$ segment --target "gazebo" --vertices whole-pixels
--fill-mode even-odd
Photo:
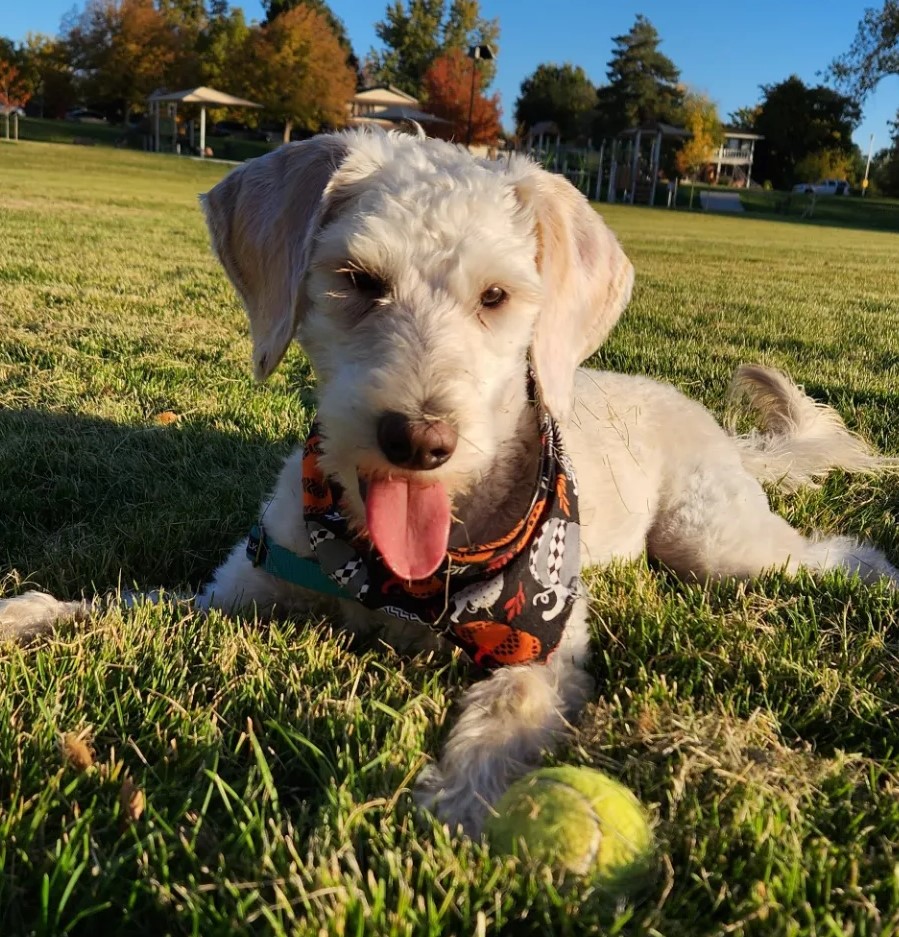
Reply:
[[[526,147],[528,151],[534,150],[541,152],[547,147],[551,148],[554,146],[557,152],[561,146],[561,136],[559,127],[554,121],[545,120],[536,123],[527,130]]]
[[[632,204],[639,203],[653,205],[661,159],[661,150],[664,139],[681,141],[690,137],[690,132],[685,129],[662,122],[650,122],[624,131],[618,134],[614,142],[608,192],[608,202],[615,202],[617,190],[623,190],[625,202]],[[649,147],[648,159],[646,152],[647,143]]]
[[[178,104],[200,104],[200,122],[199,145],[200,155],[205,157],[206,119],[206,107],[230,107],[261,108],[262,105],[204,86],[169,93],[163,92],[156,92],[148,98],[153,121],[154,152],[160,152],[160,104],[165,103],[174,105],[176,114]],[[173,144],[177,134],[177,122],[173,134]]]

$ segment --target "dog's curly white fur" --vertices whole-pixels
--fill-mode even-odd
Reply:
[[[577,369],[612,328],[629,298],[634,272],[614,237],[576,189],[523,158],[482,164],[454,146],[411,136],[352,131],[287,146],[234,170],[204,198],[213,246],[249,312],[256,374],[263,379],[276,367],[292,338],[300,339],[318,380],[318,417],[328,439],[321,466],[345,487],[350,518],[361,526],[366,516],[357,478],[399,472],[379,449],[376,426],[384,411],[445,421],[459,432],[454,455],[426,476],[446,487],[456,521],[451,545],[489,540],[508,529],[527,509],[540,450],[537,421],[525,389],[528,361],[534,369],[542,400],[560,423],[580,484],[583,566],[649,553],[686,577],[752,576],[768,568],[845,568],[866,578],[899,576],[879,551],[846,538],[806,539],[770,510],[759,479],[792,488],[832,469],[875,470],[882,464],[831,410],[815,405],[784,376],[760,367],[743,368],[735,380],[761,414],[762,431],[740,439],[725,432],[705,409],[668,386],[648,379]],[[551,662],[503,669],[469,689],[440,760],[418,780],[418,797],[446,821],[474,833],[509,782],[530,768],[558,741],[588,694],[586,602],[580,598]],[[350,603],[322,599],[253,567],[240,543],[195,600],[201,606],[267,614],[319,607],[336,614],[356,633],[380,627],[389,642],[406,647],[435,641],[422,626],[401,625]],[[287,459],[265,512],[266,530],[277,543],[303,556],[311,555],[302,512],[300,452]],[[25,636],[90,612],[90,603],[59,602],[38,592],[0,601],[0,636]],[[360,271],[384,286],[375,298],[356,287]],[[481,305],[480,298],[496,286],[508,297],[499,307]]]

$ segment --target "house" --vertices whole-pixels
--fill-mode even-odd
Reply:
[[[349,114],[347,123],[351,126],[356,126],[374,123],[386,128],[392,127],[396,119],[379,119],[377,115],[382,112],[393,114],[397,108],[418,109],[419,100],[391,85],[371,88],[358,92],[347,104]]]
[[[714,179],[717,183],[748,187],[751,183],[751,174],[756,142],[765,138],[761,135],[737,128],[724,126],[724,140],[710,161],[715,167]]]

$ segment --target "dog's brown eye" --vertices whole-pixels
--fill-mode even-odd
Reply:
[[[481,305],[487,307],[496,307],[504,303],[509,296],[503,289],[497,286],[493,286],[484,291],[481,295],[480,300]]]
[[[363,270],[349,270],[348,275],[354,289],[372,299],[377,299],[383,297],[387,291],[387,286],[384,280]]]

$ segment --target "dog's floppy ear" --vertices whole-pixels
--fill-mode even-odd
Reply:
[[[531,349],[531,359],[543,403],[556,419],[563,422],[569,416],[573,400],[573,384],[576,367],[600,346],[617,321],[630,298],[633,282],[633,268],[613,234],[583,195],[564,178],[530,165],[522,174],[520,165],[513,170],[518,198],[533,214],[538,246],[537,260],[544,287],[543,305],[538,319]]]
[[[302,313],[302,284],[315,236],[324,213],[330,179],[346,155],[347,142],[334,134],[284,146],[235,169],[202,198],[214,250],[242,300],[248,314],[253,345],[254,374],[262,381],[277,367],[295,333]]]

